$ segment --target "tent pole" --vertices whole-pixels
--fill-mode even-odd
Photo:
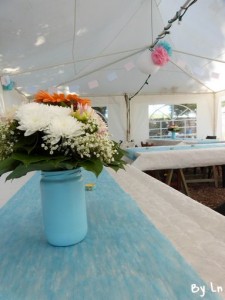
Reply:
[[[5,105],[3,95],[3,89],[1,83],[0,86],[0,113],[5,113]]]
[[[213,135],[217,135],[215,136],[219,135],[217,133],[217,127],[218,123],[217,125],[218,114],[219,110],[218,112],[218,102],[216,100],[215,93],[213,93]]]
[[[129,142],[130,140],[130,132],[131,128],[130,117],[130,101],[128,96],[129,95],[125,93],[124,95],[126,106],[126,141]]]

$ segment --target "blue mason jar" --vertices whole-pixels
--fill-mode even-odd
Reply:
[[[87,218],[85,196],[85,190],[82,173],[80,168],[62,171],[42,171],[40,184],[41,190],[42,209],[43,217],[44,230],[47,240],[51,245],[58,246],[69,246],[78,243],[84,239],[87,233]]]
[[[171,135],[172,139],[176,139],[176,132],[174,131],[170,132],[173,133]]]

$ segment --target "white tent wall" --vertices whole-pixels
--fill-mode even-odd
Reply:
[[[223,92],[216,93],[215,96],[215,130],[217,137],[221,139],[221,140],[225,140],[224,131],[222,127],[223,126],[222,119],[222,106],[221,106],[223,101],[225,101],[225,91],[221,91]]]
[[[15,106],[22,104],[20,103],[24,103],[28,102],[28,99],[15,90],[15,89],[7,91],[8,90],[3,90],[1,83],[0,85],[0,114],[2,114],[6,112]]]
[[[131,140],[134,140],[135,144],[140,145],[140,142],[145,140],[149,138],[149,125],[148,112],[149,98],[151,97],[145,96],[142,96],[132,99],[130,104],[131,110]]]
[[[126,106],[125,101],[123,96],[119,96],[115,97],[114,96],[111,96],[107,97],[90,97],[92,104],[93,107],[97,107],[106,106],[108,109],[108,126],[111,136],[112,134],[113,139],[117,141],[122,140],[126,140]]]
[[[144,141],[149,138],[149,129],[148,106],[152,104],[176,104],[197,103],[197,138],[204,138],[208,135],[215,135],[216,126],[215,125],[215,119],[216,115],[215,110],[215,99],[214,94],[182,94],[180,95],[145,95],[137,96],[130,101],[131,119],[131,132],[130,139],[135,141],[136,145],[140,145],[140,141]],[[124,97],[118,97],[97,97],[91,98],[93,106],[108,106],[109,125],[109,129],[112,134],[114,139],[118,141],[126,139],[126,109]]]
[[[197,103],[197,138],[204,138],[208,135],[214,135],[214,98],[212,94],[196,94],[198,95],[192,94],[188,95],[184,94],[182,95],[162,95],[140,96],[135,98],[133,104],[131,102],[131,107],[132,115],[131,119],[133,124],[138,124],[138,116],[141,115],[142,117],[142,121],[138,128],[136,127],[131,129],[132,134],[131,135],[132,139],[134,139],[136,143],[140,143],[141,140],[145,140],[149,138],[148,133],[149,129],[148,118],[148,105],[157,104],[176,104]],[[143,134],[138,135],[141,131]]]

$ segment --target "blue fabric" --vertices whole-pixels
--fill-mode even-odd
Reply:
[[[192,142],[192,141],[200,144],[209,143],[219,143],[223,142],[217,139],[205,139],[189,138],[184,138],[177,136],[176,135],[176,140],[181,141],[179,142],[185,141]],[[154,138],[150,140],[154,142],[154,140],[159,141],[168,141],[170,140],[171,142],[171,137],[165,138],[160,138],[154,137]]]
[[[105,170],[97,180],[95,190],[86,192],[88,215],[88,233],[84,241],[74,246],[68,247],[53,247],[47,243],[43,233],[39,184],[40,176],[38,172],[0,211],[0,300],[6,300],[127,300],[183,300],[200,299],[200,295],[191,292],[191,284],[206,286],[197,273],[185,261],[174,248],[170,242],[161,234],[139,209],[133,199],[121,189]],[[218,295],[208,290],[204,299],[219,299]],[[85,171],[85,181],[89,182],[88,173]]]

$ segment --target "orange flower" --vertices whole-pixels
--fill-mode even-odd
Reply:
[[[87,98],[79,98],[78,97],[77,102],[83,105],[87,104],[87,105],[91,106],[91,100]]]
[[[78,97],[79,99],[78,95],[74,94],[69,94],[65,97],[69,100],[77,101]]]
[[[70,94],[66,96],[67,98],[67,99],[75,101],[83,105],[87,104],[87,105],[91,106],[91,100],[86,98],[80,98],[78,95]]]
[[[35,95],[35,100],[36,102],[47,103],[58,103],[65,102],[73,104],[75,103],[79,103],[83,105],[88,104],[90,107],[91,103],[90,99],[84,98],[84,99],[75,94],[69,94],[65,96],[64,94],[57,94],[55,93],[52,95],[42,90]]]
[[[54,93],[53,95],[53,99],[55,99],[51,102],[63,102],[67,101],[67,100],[64,95],[65,94],[58,94]]]
[[[35,101],[38,102],[53,102],[54,100],[53,96],[52,96],[48,93],[42,90],[38,92],[35,96]]]

